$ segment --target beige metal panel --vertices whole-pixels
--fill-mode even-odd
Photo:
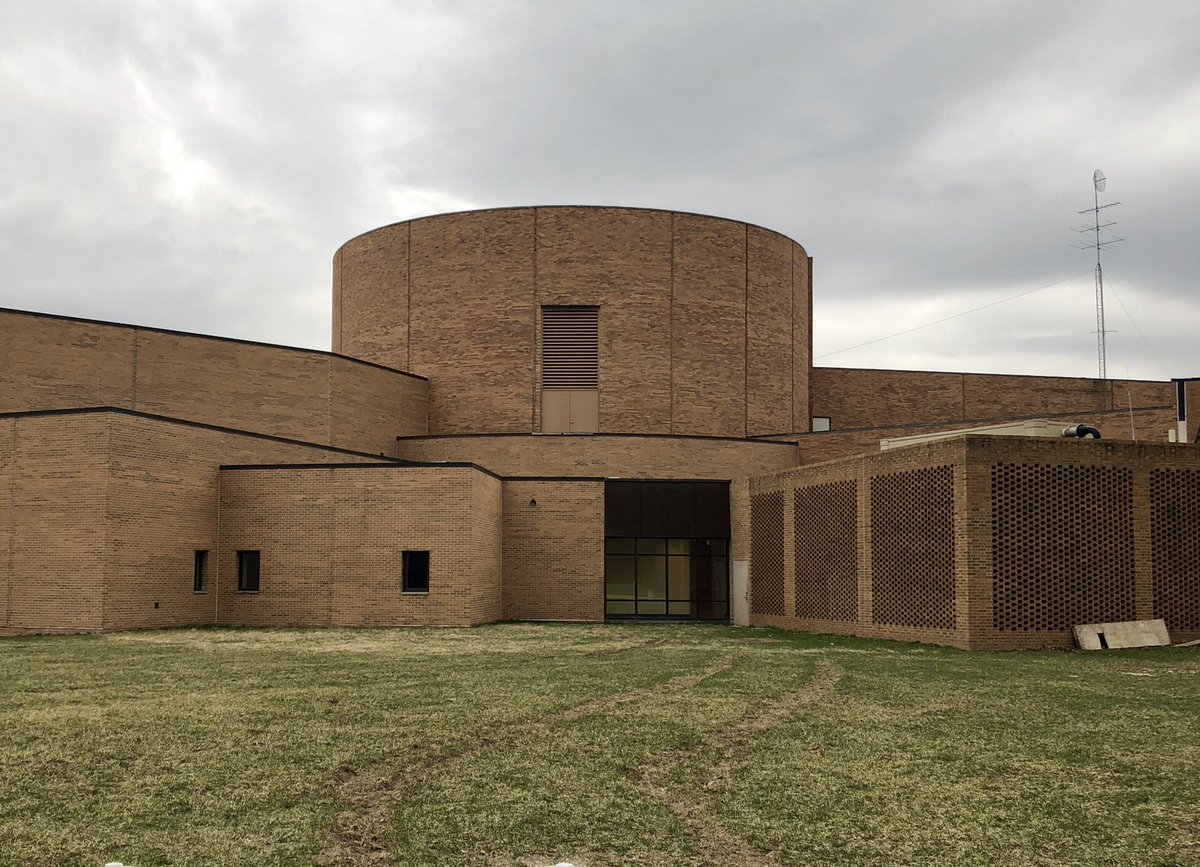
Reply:
[[[598,431],[598,389],[573,389],[568,392],[570,412],[570,431],[574,433],[593,433]]]
[[[542,432],[549,433],[561,433],[570,431],[570,391],[558,389],[543,389],[542,394]]]
[[[593,433],[598,431],[598,389],[542,389],[542,433]]]

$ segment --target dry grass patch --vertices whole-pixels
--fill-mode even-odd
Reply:
[[[0,864],[258,864],[549,865],[563,859],[586,865],[866,864],[1200,864],[1200,799],[1193,784],[1200,751],[1194,712],[1200,705],[1200,656],[1194,648],[1103,654],[983,654],[754,630],[692,626],[565,626],[516,624],[469,630],[191,630],[0,640]]]

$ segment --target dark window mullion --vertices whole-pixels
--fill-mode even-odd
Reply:
[[[634,558],[634,616],[638,616],[640,612],[641,601],[640,596],[639,571],[639,566],[640,556],[635,554]],[[635,544],[635,552],[636,550],[636,542]]]

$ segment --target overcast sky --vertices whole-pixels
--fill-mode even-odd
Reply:
[[[745,2],[622,0],[512,2],[18,2],[0,8],[0,305],[329,349],[331,256],[352,235],[396,220],[466,208],[537,204],[635,205],[716,214],[771,227],[795,239],[814,257],[815,347],[818,365],[1096,375],[1094,257],[1071,247],[1093,201],[1092,171],[1103,168],[1120,243],[1105,252],[1109,376],[1148,378],[1200,375],[1200,294],[1195,253],[1200,227],[1200,3],[1181,2]],[[1020,294],[1025,296],[851,351],[837,351]]]

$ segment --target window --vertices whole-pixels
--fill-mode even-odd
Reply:
[[[638,538],[607,537],[605,541],[605,608],[607,617],[638,616],[665,617],[684,617],[707,620],[728,620],[728,539]]]
[[[208,550],[195,550],[194,555],[194,580],[193,589],[195,593],[201,593],[205,592],[207,559]]]
[[[831,430],[831,418],[827,417],[812,417],[811,431],[816,432],[825,432]]]
[[[429,551],[406,551],[402,552],[402,593],[429,593]]]
[[[591,433],[598,430],[598,324],[599,308],[594,306],[546,306],[541,308],[542,410],[541,431],[547,433]]]
[[[238,550],[237,555],[238,577],[237,591],[245,593],[258,593],[260,588],[260,550]]]

